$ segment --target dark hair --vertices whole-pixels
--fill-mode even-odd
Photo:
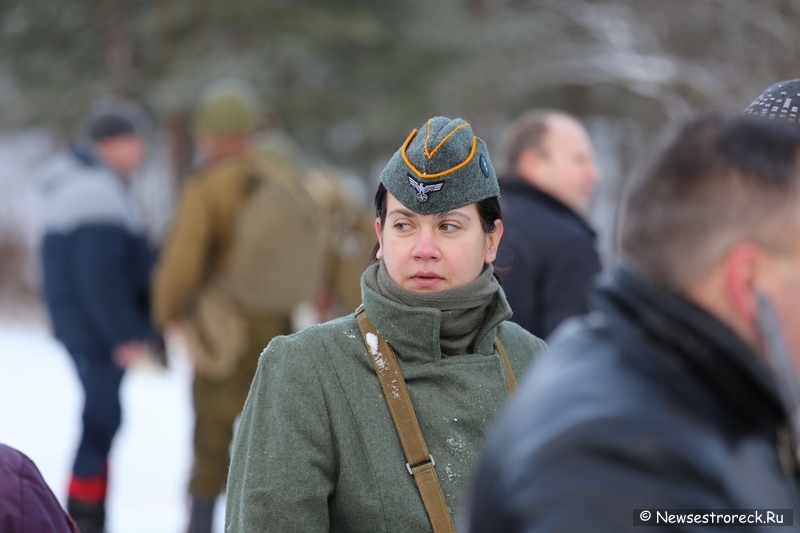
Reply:
[[[498,197],[490,197],[476,203],[483,231],[488,234],[495,232],[495,221],[502,220],[502,213]],[[376,192],[374,200],[375,210],[375,215],[381,220],[381,229],[385,224],[387,213],[387,190],[384,185],[380,183]],[[376,255],[379,248],[379,243],[376,243],[370,259],[370,264],[377,261]]]
[[[684,289],[703,277],[737,241],[750,240],[766,248],[780,251],[792,248],[797,235],[786,228],[787,222],[795,215],[800,189],[800,174],[797,163],[800,150],[800,129],[797,125],[752,117],[707,114],[686,123],[663,149],[658,152],[653,162],[641,176],[633,182],[623,202],[623,214],[620,226],[620,243],[623,262],[651,280],[677,290]]]

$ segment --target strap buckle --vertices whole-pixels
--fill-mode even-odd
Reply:
[[[408,464],[410,463],[406,463],[406,467],[409,474],[413,476],[414,475],[412,469],[417,467],[428,463],[428,461],[424,461],[414,465],[413,467]],[[435,461],[433,457],[429,454],[430,462],[432,466],[435,466]]]

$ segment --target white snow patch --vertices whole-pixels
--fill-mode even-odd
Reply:
[[[374,334],[368,332],[365,337],[369,350],[375,362],[376,366],[380,372],[384,372],[388,370],[388,365],[384,356],[378,349],[378,337]],[[397,400],[401,398],[397,380],[393,378],[390,384],[390,393],[393,398]]]
[[[385,371],[388,369],[388,365],[382,354],[379,352],[373,354],[376,364],[380,371]]]
[[[370,352],[375,361],[376,365],[380,371],[385,371],[388,369],[388,365],[382,353],[378,349],[378,338],[375,334],[371,333],[367,333],[365,337]]]
[[[446,442],[454,454],[460,454],[464,452],[466,448],[466,446],[460,436],[452,437],[453,436],[446,438]]]
[[[399,400],[401,397],[399,390],[398,383],[396,379],[393,379],[391,383],[391,394],[394,399]]]
[[[451,464],[447,464],[445,467],[445,471],[448,477],[449,481],[453,481],[457,476],[458,478],[458,473],[453,469]]]
[[[366,341],[368,345],[371,355],[376,356],[381,355],[378,349],[378,339],[376,335],[372,333],[366,333]]]

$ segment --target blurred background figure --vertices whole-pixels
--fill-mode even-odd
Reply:
[[[290,136],[280,129],[276,118],[267,114],[266,124],[259,135],[259,149],[264,157],[286,166],[302,182],[315,202],[319,214],[324,223],[321,228],[325,250],[321,271],[321,278],[319,288],[310,300],[300,303],[293,315],[293,329],[297,330],[350,313],[361,303],[360,278],[369,260],[371,251],[376,241],[374,230],[374,217],[365,199],[366,187],[361,180],[347,176],[338,168],[307,156]]]
[[[185,182],[169,236],[161,252],[154,282],[155,318],[159,325],[182,333],[195,364],[193,403],[195,411],[194,457],[189,488],[192,500],[189,533],[210,532],[215,501],[225,487],[234,422],[242,409],[262,350],[274,336],[291,333],[291,313],[297,304],[311,297],[318,287],[323,249],[321,223],[316,207],[291,164],[273,152],[263,153],[258,150],[256,130],[260,116],[260,104],[251,86],[243,80],[228,78],[215,82],[205,89],[197,106],[195,124],[196,142],[202,167]]]
[[[573,319],[553,337],[549,352],[529,375],[491,437],[478,471],[469,517],[469,532],[630,531],[657,524],[656,509],[696,509],[703,520],[714,520],[705,511],[747,509],[797,509],[800,501],[798,490],[798,391],[800,387],[800,308],[797,303],[800,268],[800,127],[752,117],[705,115],[684,125],[631,187],[622,207],[620,238],[622,264],[599,290],[599,310],[586,318]]]
[[[118,99],[99,101],[90,111],[83,139],[52,168],[43,188],[44,236],[42,251],[44,292],[55,336],[62,342],[73,359],[84,391],[83,429],[69,484],[68,510],[83,533],[103,532],[105,519],[105,504],[108,481],[108,458],[113,438],[121,424],[120,385],[125,369],[155,338],[149,314],[149,279],[154,257],[145,238],[141,209],[130,188],[130,180],[145,156],[144,114],[133,102]]]
[[[588,292],[593,278],[601,269],[600,259],[595,247],[595,234],[585,219],[598,176],[592,144],[584,128],[574,117],[555,111],[529,111],[518,118],[510,127],[507,135],[506,160],[508,174],[501,182],[501,202],[506,230],[496,262],[508,300],[514,314],[512,320],[540,338],[546,338],[564,319],[588,312]]]
[[[4,444],[0,444],[0,527],[3,533],[79,533],[76,525],[64,510],[32,460],[19,451]]]
[[[313,299],[317,322],[325,322],[354,311],[361,302],[360,278],[369,260],[371,251],[376,243],[374,228],[374,216],[362,199],[363,186],[360,182],[344,177],[338,169],[326,165],[311,169],[304,183],[320,209],[320,214],[326,222],[326,250],[322,271],[322,286]]]

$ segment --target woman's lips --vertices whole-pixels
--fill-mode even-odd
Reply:
[[[414,282],[421,286],[430,286],[434,285],[443,280],[443,278],[435,274],[431,273],[418,273],[411,277]]]

